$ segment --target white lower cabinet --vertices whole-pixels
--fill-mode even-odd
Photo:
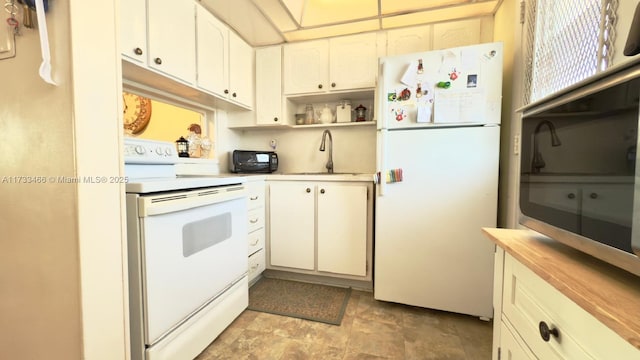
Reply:
[[[499,351],[501,359],[639,359],[640,352],[586,311],[509,254],[505,254],[504,259],[501,315],[495,325],[500,327]],[[498,355],[494,354],[494,360]]]
[[[529,359],[533,360],[537,358],[529,351],[528,347],[524,344],[522,339],[514,335],[514,332],[509,328],[505,322],[501,322],[501,335],[499,343],[500,349],[500,360],[507,360]]]
[[[366,275],[367,198],[367,185],[358,185],[352,186],[335,183],[325,183],[316,185],[318,199],[317,204],[317,271],[360,276]]]
[[[300,270],[318,274],[357,277],[370,276],[368,256],[370,252],[370,203],[368,199],[369,183],[345,182],[269,181],[269,267],[295,271]]]
[[[265,270],[266,265],[265,248],[265,180],[249,180],[246,184],[248,191],[248,234],[247,238],[248,242],[248,278],[250,285],[256,281],[261,273]]]
[[[270,236],[269,240],[270,256],[270,265],[300,269],[313,270],[315,266],[314,232],[315,220],[315,189],[313,184],[302,182],[269,182],[269,215],[270,219],[269,226]]]

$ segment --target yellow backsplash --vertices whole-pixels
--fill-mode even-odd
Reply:
[[[161,102],[152,99],[152,108],[150,120],[146,128],[141,132],[131,136],[146,139],[158,140],[174,142],[181,136],[186,137],[190,134],[188,129],[190,124],[199,124],[204,130],[203,117],[200,113]]]

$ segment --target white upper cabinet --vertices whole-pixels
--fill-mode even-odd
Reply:
[[[327,89],[328,75],[329,68],[328,63],[329,57],[327,40],[318,40],[284,45],[283,57],[284,94],[297,94],[306,93],[323,92]]]
[[[254,49],[233,32],[229,32],[229,99],[249,107],[253,107],[254,95]]]
[[[195,84],[196,70],[195,3],[191,0],[155,0],[147,2],[148,35],[149,67],[190,84]]]
[[[268,47],[256,49],[255,55],[256,59],[256,94],[260,94],[256,99],[256,124],[261,125],[268,125],[287,124],[282,117],[282,53],[281,46]]]
[[[120,38],[122,55],[127,59],[133,62],[141,64],[146,66],[147,62],[147,57],[146,8],[146,0],[131,0],[126,2],[122,2],[120,9],[121,23],[121,27]]]
[[[375,87],[377,71],[377,34],[364,34],[290,44],[284,46],[283,65],[284,95],[313,93],[324,93],[336,90],[345,90],[369,88]]]
[[[437,50],[470,45],[481,43],[482,27],[482,20],[479,18],[435,24],[433,26],[433,50]]]
[[[424,26],[404,28],[389,30],[387,33],[387,56],[393,56],[417,52],[430,51],[431,49],[431,26],[429,25]]]
[[[375,87],[378,61],[377,50],[377,35],[373,33],[360,35],[350,36],[329,39],[329,82],[330,90],[341,90],[367,88]]]
[[[234,33],[223,23],[216,18],[202,6],[197,5],[197,87],[230,101],[249,108],[253,108],[253,73],[253,49]]]
[[[226,97],[224,91],[228,89],[229,58],[228,49],[228,28],[203,7],[196,4],[197,30],[197,86],[222,97]]]

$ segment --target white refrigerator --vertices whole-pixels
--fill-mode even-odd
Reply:
[[[489,318],[493,318],[492,299],[494,244],[481,234],[481,227],[495,227],[497,216],[498,173],[502,77],[502,43],[491,43],[443,50],[380,58],[380,70],[376,104],[378,121],[377,167],[380,175],[377,188],[375,219],[374,298],[380,300]]]

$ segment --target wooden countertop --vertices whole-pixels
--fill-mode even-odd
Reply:
[[[635,347],[640,349],[640,277],[619,269],[597,259],[531,230],[483,228],[483,232],[487,234],[491,240],[589,313]]]

